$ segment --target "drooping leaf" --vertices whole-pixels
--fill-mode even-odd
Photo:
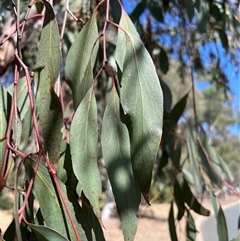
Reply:
[[[177,204],[178,210],[177,219],[180,220],[181,220],[185,212],[185,207],[183,195],[185,195],[182,192],[181,188],[177,180],[175,180],[174,185],[174,193],[175,203]]]
[[[172,104],[172,95],[170,89],[166,83],[162,80],[160,80],[161,88],[162,88],[164,101],[163,100],[164,104],[164,112],[169,112],[171,110]]]
[[[139,20],[139,18],[142,14],[144,11],[146,7],[146,3],[143,2],[145,1],[140,1],[137,5],[132,12],[130,16],[133,22],[134,21]]]
[[[188,93],[182,97],[179,101],[172,109],[169,116],[169,122],[167,123],[168,127],[169,130],[170,128],[170,130],[175,128],[181,116],[182,116],[186,106],[188,95]]]
[[[93,80],[92,75],[92,69],[94,65],[96,58],[99,45],[97,41],[95,46],[94,44],[98,37],[98,31],[96,21],[96,12],[87,22],[83,28],[78,34],[67,55],[65,71],[65,76],[71,88],[73,95],[74,108],[76,109],[86,94],[89,89],[91,85]]]
[[[195,176],[189,171],[185,169],[182,169],[182,174],[183,172],[184,177],[187,181],[189,183],[192,185],[196,184],[194,182],[193,176]]]
[[[162,14],[162,9],[159,3],[154,1],[150,1],[149,8],[150,11],[152,15],[157,21],[162,22],[164,21],[163,12]]]
[[[186,10],[188,16],[189,22],[191,22],[194,16],[194,4],[192,0],[184,0],[184,2]]]
[[[209,10],[210,14],[214,17],[217,22],[220,22],[222,19],[222,13],[220,11],[219,7],[215,4],[209,4],[209,8],[210,6]]]
[[[205,33],[207,30],[208,25],[208,21],[205,20],[208,18],[208,7],[206,2],[202,0],[196,0],[195,2],[195,6],[197,10],[198,14],[197,15],[197,23],[198,29],[200,33]]]
[[[124,113],[124,120],[127,125],[130,136],[131,150],[131,155],[134,174],[146,201],[149,202],[149,190],[151,182],[152,170],[161,138],[162,132],[163,102],[162,92],[152,59],[142,43],[138,34],[134,26],[124,10],[122,13],[120,25],[125,31],[124,33],[120,28],[118,31],[118,39],[116,51],[116,60],[122,72],[121,87],[120,93],[121,99],[120,98]]]
[[[220,38],[223,48],[227,51],[229,46],[228,43],[228,38],[224,30],[220,29],[218,29],[219,38]]]
[[[220,155],[217,155],[218,161],[219,161],[219,165],[220,165],[222,169],[225,173],[227,176],[229,181],[232,182],[234,181],[234,177],[232,172],[227,164]]]
[[[49,173],[46,168],[39,164],[38,170],[35,177],[34,185],[32,191],[40,206],[42,215],[44,219],[46,226],[55,230],[64,236],[69,238],[71,240],[75,240],[77,239],[72,225],[66,210],[59,195],[56,191]],[[79,205],[77,201],[72,196],[71,203],[69,200],[69,192],[67,195],[66,187],[59,179],[58,181],[59,186],[64,199],[70,212],[70,214],[78,233],[82,240],[87,240],[85,233],[82,227],[85,224],[80,225],[75,217],[75,213],[73,205]],[[26,160],[24,163],[26,168],[27,177],[31,178],[34,166],[34,162],[30,160]]]
[[[57,79],[60,72],[61,67],[61,63],[60,40],[58,27],[53,10],[49,2],[44,0],[44,4],[46,8],[45,13],[44,22],[39,45],[35,69],[34,81],[35,83],[36,103],[35,101],[38,116],[39,120],[40,132],[44,141],[46,149],[47,150],[50,162],[52,165],[56,165],[58,161],[59,157],[62,138],[61,130],[63,123],[62,119],[61,106],[58,98],[54,91],[54,84]]]
[[[206,133],[202,130],[200,133],[201,143],[203,144],[198,143],[198,152],[201,162],[204,172],[206,172],[206,174],[212,183],[216,185],[220,188],[222,187],[221,175],[221,171],[220,167],[217,162],[216,155],[216,154],[213,148],[208,144]]]
[[[217,222],[217,231],[219,239],[219,241],[224,241],[228,240],[228,232],[225,216],[221,206],[219,206],[217,217],[216,216]]]
[[[0,85],[0,139],[4,138],[7,130],[8,116],[8,111],[10,106],[8,104],[9,99],[7,91]],[[0,169],[2,168],[2,164],[5,148],[6,143],[5,139],[4,139],[0,141]]]
[[[97,161],[97,152],[98,136],[97,113],[97,109],[95,96],[93,87],[91,87],[77,109],[73,119],[70,131],[70,147],[72,159],[72,164],[74,172],[83,189],[84,194],[90,202],[96,215],[100,218],[100,212],[98,202],[101,191],[101,181]]]
[[[28,89],[26,79],[25,77],[24,77],[19,80],[17,88],[17,92],[16,101],[20,119],[23,120],[30,106],[30,104],[28,94]],[[14,85],[12,83],[7,89],[7,90],[12,97],[13,94],[13,89]]]
[[[196,146],[195,142],[196,143],[195,133],[190,123],[189,122],[186,130],[187,140],[187,145],[190,167],[192,173],[194,173],[193,177],[194,181],[194,182],[199,192],[201,189],[201,177],[199,169],[199,164],[197,160]]]
[[[170,208],[168,220],[170,236],[172,241],[178,241],[176,230],[175,224],[174,213],[173,201],[171,202],[171,206]]]
[[[183,185],[182,188],[182,192],[184,193],[183,198],[184,196],[184,200],[192,210],[199,214],[204,216],[208,216],[210,215],[210,211],[204,208],[198,201],[192,193],[190,188],[186,180],[184,179]]]
[[[196,239],[196,232],[197,232],[194,220],[190,212],[191,211],[187,211],[186,232],[187,237],[187,241],[195,241]]]
[[[140,201],[140,191],[135,181],[132,168],[130,149],[130,141],[127,128],[121,121],[121,115],[123,115],[120,104],[120,101],[114,85],[104,114],[102,128],[102,147],[103,155],[112,189],[114,195],[118,213],[121,221],[121,228],[124,236],[124,240],[133,240],[137,229],[137,219],[136,215]]]
[[[166,128],[164,128],[163,135],[165,141],[165,145],[168,157],[170,158],[176,168],[179,170],[181,169],[180,165],[181,151],[181,142],[180,138],[179,138]]]
[[[84,193],[81,197],[83,201],[82,204],[82,213],[80,214],[81,216],[84,215],[87,219],[90,225],[88,226],[92,227],[93,232],[91,233],[94,234],[93,239],[93,240],[100,241],[105,241],[105,240],[102,228],[100,223],[99,222],[98,218],[96,216],[93,212],[91,205],[84,195]]]
[[[35,234],[38,239],[38,240],[45,241],[67,241],[68,239],[58,232],[51,228],[44,226],[30,224],[27,226],[30,226],[32,230],[33,230]]]
[[[166,74],[168,72],[169,68],[169,62],[167,54],[163,48],[160,48],[159,63],[160,68],[162,72],[162,73]]]

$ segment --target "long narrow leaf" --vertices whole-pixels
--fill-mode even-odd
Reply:
[[[172,241],[178,241],[176,230],[175,224],[174,213],[173,201],[172,200],[170,208],[169,215],[168,219],[169,229],[171,240]]]
[[[184,178],[184,182],[182,188],[182,193],[184,193],[183,198],[184,196],[184,200],[188,205],[189,207],[197,213],[204,216],[208,216],[210,215],[210,211],[204,208],[198,201],[194,196],[192,193],[190,188],[186,180]]]
[[[47,150],[51,164],[56,165],[58,161],[59,157],[62,138],[61,129],[63,125],[60,102],[53,89],[55,82],[57,79],[60,72],[61,66],[61,57],[58,24],[57,24],[53,10],[49,2],[44,0],[44,4],[46,8],[43,29],[42,29],[37,58],[35,69],[34,82],[35,80],[36,102],[36,106],[38,115],[41,134],[45,143],[45,146]]]
[[[186,229],[187,241],[195,241],[196,239],[196,232],[197,232],[194,220],[190,212],[191,211],[187,211],[187,220]]]
[[[121,112],[120,101],[115,86],[112,91],[104,114],[102,130],[102,147],[103,155],[106,165],[110,182],[111,184],[121,222],[121,226],[124,236],[124,240],[133,240],[137,229],[137,219],[136,215],[140,201],[140,191],[135,181],[131,164],[130,147],[130,142],[127,128],[121,121]]]
[[[6,90],[0,85],[0,139],[4,138],[7,129],[8,113],[7,115],[8,99],[8,94]],[[0,143],[0,170],[2,166],[2,162],[4,154],[5,147],[6,141],[4,140],[3,139]]]
[[[218,233],[219,241],[224,241],[228,240],[228,232],[225,216],[221,206],[219,206],[219,208],[217,216],[217,229]]]
[[[196,146],[195,142],[196,142],[193,129],[191,125],[192,124],[188,124],[186,131],[187,139],[187,146],[189,158],[190,168],[192,173],[194,173],[193,177],[194,181],[195,184],[199,192],[201,189],[201,177],[199,169],[199,164],[197,160]]]
[[[140,38],[133,24],[125,11],[122,11],[120,25],[125,31],[124,33],[120,28],[118,31],[118,39],[116,51],[116,60],[122,72],[120,98],[125,116],[125,121],[129,131],[130,137],[132,162],[134,174],[146,201],[149,202],[149,190],[151,182],[152,172],[153,165],[156,157],[162,133],[163,103],[163,99],[162,92],[155,68],[151,58],[140,39]]]
[[[99,203],[98,202],[101,191],[101,181],[97,161],[97,153],[98,135],[97,114],[97,110],[96,101],[94,93],[93,87],[91,87],[77,109],[73,119],[72,124],[70,131],[70,147],[72,158],[72,164],[75,175],[79,181],[83,189],[83,192],[90,202],[96,215],[100,217]]]
[[[72,90],[73,96],[73,100],[75,109],[76,109],[86,94],[92,83],[92,78],[85,78],[92,72],[92,68],[94,65],[96,59],[98,48],[98,41],[94,47],[94,44],[97,39],[98,35],[98,31],[96,21],[96,14],[93,14],[86,24],[77,36],[72,46],[71,47],[67,56],[66,63],[65,75],[67,79]]]

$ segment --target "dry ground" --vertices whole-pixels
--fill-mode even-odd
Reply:
[[[165,203],[163,204],[154,204],[151,206],[143,205],[140,207],[139,218],[139,223],[137,232],[135,240],[138,241],[170,241],[170,238],[168,228],[168,214],[170,205]],[[103,223],[105,227],[104,233],[107,241],[123,241],[123,237],[120,228],[119,220],[115,217],[112,217]],[[0,210],[0,226],[3,232],[4,232],[12,220],[12,211],[8,211]],[[223,207],[226,205],[230,204],[239,200],[236,196],[232,196],[225,199],[221,198],[220,201]],[[186,240],[184,236],[184,221],[177,225],[178,234],[180,235],[179,241]],[[207,208],[211,209],[211,204],[209,200],[205,199],[202,204]],[[196,219],[200,216],[193,214],[196,221]]]

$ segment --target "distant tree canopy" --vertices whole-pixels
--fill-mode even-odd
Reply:
[[[199,203],[206,191],[211,198],[216,217],[219,241],[228,240],[228,232],[224,215],[215,193],[225,187],[240,197],[234,185],[234,178],[238,175],[232,172],[239,161],[237,137],[231,134],[229,127],[237,122],[231,107],[231,94],[229,86],[229,70],[233,78],[239,75],[239,1],[208,1],[202,0],[122,1],[113,0],[91,1],[86,0],[52,1],[31,1],[3,2],[1,10],[0,55],[1,92],[0,98],[0,191],[8,187],[15,194],[14,219],[2,238],[8,240],[105,240],[101,225],[101,208],[103,200],[114,198],[121,225],[124,240],[134,240],[138,222],[136,216],[141,200],[149,204],[159,199],[162,192],[171,204],[168,218],[171,240],[177,240],[177,223],[184,218],[186,222],[186,236],[188,240],[196,240],[197,233],[192,212],[207,216],[211,213]],[[196,89],[198,79],[210,82],[210,87],[202,91]],[[33,208],[34,199],[40,204],[36,213]],[[174,204],[178,208],[175,214]]]

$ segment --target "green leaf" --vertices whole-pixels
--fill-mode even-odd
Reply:
[[[164,102],[163,100],[164,104],[164,113],[165,111],[164,115],[171,110],[172,104],[172,95],[170,89],[166,83],[162,80],[160,78],[161,89],[162,87]]]
[[[194,182],[199,192],[201,189],[201,177],[199,169],[199,164],[197,160],[196,145],[196,141],[195,133],[190,123],[188,123],[186,131],[187,139],[187,145],[189,160],[190,168],[192,173],[194,173],[193,177],[194,181]]]
[[[208,6],[206,2],[202,0],[197,0],[195,3],[196,8],[198,12],[197,17],[197,23],[198,29],[200,33],[205,33],[207,31],[208,23],[207,18],[208,20]]]
[[[178,209],[178,213],[177,218],[179,222],[182,218],[184,214],[185,210],[184,199],[183,197],[181,188],[177,180],[175,180],[174,185],[174,194],[175,202],[177,205]]]
[[[188,96],[188,92],[187,94],[183,96],[175,106],[174,106],[169,115],[169,122],[167,123],[168,127],[169,130],[174,129],[175,129],[176,126],[181,116],[182,116],[186,106]]]
[[[222,20],[222,15],[218,6],[214,4],[209,4],[209,8],[210,6],[209,10],[210,14],[214,17],[217,22],[223,21]]]
[[[90,202],[96,215],[100,217],[99,203],[98,202],[101,191],[101,181],[97,161],[97,152],[98,136],[97,113],[97,109],[93,86],[89,90],[77,109],[73,119],[70,131],[70,147],[72,159],[72,163],[74,172],[82,187],[85,195]]]
[[[77,108],[89,89],[91,85],[93,80],[92,75],[92,69],[95,63],[99,45],[97,40],[96,45],[94,44],[98,37],[98,30],[96,22],[96,14],[93,14],[81,31],[80,31],[70,49],[66,59],[65,76],[71,88],[73,96],[74,108],[77,109]]]
[[[159,3],[154,1],[150,1],[149,8],[150,11],[152,15],[157,21],[162,22],[164,21],[163,12],[162,14],[162,9]]]
[[[55,18],[53,10],[49,2],[43,1],[46,8],[44,22],[39,45],[35,69],[35,73],[34,77],[36,92],[36,107],[39,120],[40,130],[41,135],[42,135],[49,158],[51,164],[57,164],[59,157],[62,138],[61,129],[63,125],[61,109],[61,105],[58,98],[55,93],[53,88],[56,81],[60,72],[61,65],[60,39],[59,34],[58,25]]]
[[[220,29],[217,29],[219,36],[220,39],[223,47],[227,52],[229,46],[228,43],[228,38],[224,30]]]
[[[126,13],[122,11],[120,26],[125,32],[120,29],[118,31],[118,38],[116,52],[116,60],[122,72],[120,99],[123,109],[125,115],[124,118],[127,125],[130,136],[131,150],[131,155],[134,174],[146,201],[149,202],[149,192],[151,181],[153,166],[159,146],[162,133],[163,101],[162,91],[160,85],[153,62],[148,52],[145,48],[134,26]]]
[[[193,174],[187,170],[186,169],[182,169],[182,174],[183,172],[184,177],[187,181],[189,183],[192,185],[195,185],[193,177],[195,175]]]
[[[207,136],[203,129],[202,130],[200,133],[200,137],[202,144],[198,143],[198,152],[201,159],[201,163],[203,168],[211,182],[216,185],[220,188],[222,187],[221,174],[221,170],[219,165],[218,164],[215,151],[209,144]]]
[[[146,3],[145,5],[144,1],[140,1],[137,5],[132,12],[130,16],[133,22],[134,21],[139,20],[139,18],[142,14],[144,11],[146,7]]]
[[[217,216],[217,231],[219,239],[219,241],[224,241],[228,240],[228,233],[226,221],[224,213],[220,205],[219,208]]]
[[[190,211],[187,210],[187,218],[186,229],[187,241],[195,241],[196,239],[196,232],[197,232],[194,220],[190,212]]]
[[[20,119],[23,120],[27,112],[30,107],[30,104],[28,95],[28,91],[27,82],[25,77],[24,77],[19,80],[17,88],[17,95],[16,97],[17,101],[16,101]],[[12,97],[13,94],[13,90],[14,86],[12,83],[7,89],[7,90]]]
[[[162,73],[166,74],[168,72],[169,68],[169,62],[167,54],[163,48],[160,48],[159,63],[160,68],[162,72]]]
[[[208,216],[210,215],[210,211],[204,208],[198,201],[194,196],[191,191],[190,187],[189,187],[187,182],[184,178],[184,182],[182,188],[182,193],[184,193],[183,198],[184,196],[184,200],[192,210],[199,214],[204,216]]]
[[[178,241],[178,238],[177,237],[175,223],[174,214],[173,201],[171,202],[171,206],[170,208],[168,220],[170,236],[172,241]]]
[[[71,240],[76,240],[76,236],[75,234],[67,213],[60,197],[53,184],[51,178],[47,169],[41,165],[39,165],[38,170],[35,177],[34,185],[32,191],[40,206],[42,215],[44,219],[46,226],[55,230]],[[69,200],[69,192],[67,193],[66,187],[59,179],[58,181],[59,186],[64,199],[67,204],[68,209],[80,236],[83,240],[87,240],[84,231],[82,227],[78,222],[75,216],[75,206],[79,205],[77,201],[72,197],[71,203]],[[28,159],[23,163],[25,164],[27,176],[29,181],[32,176],[32,174],[34,167],[34,162]]]
[[[228,178],[229,182],[233,182],[234,181],[234,177],[232,172],[227,164],[220,155],[217,154],[217,156],[218,162],[222,169],[222,171],[224,171]]]
[[[100,241],[105,241],[104,235],[103,232],[102,227],[98,219],[94,213],[93,212],[91,204],[89,202],[83,194],[81,197],[83,201],[82,204],[82,213],[79,215],[83,216],[82,215],[86,217],[91,228],[93,229],[95,236],[93,236],[93,240]],[[90,237],[89,240],[92,240]]]
[[[184,2],[185,6],[189,21],[191,23],[194,16],[194,4],[192,0],[184,0]]]
[[[217,203],[216,197],[213,192],[212,190],[209,190],[210,197],[211,201],[215,214],[216,218],[217,217],[218,209],[218,201]]]
[[[136,215],[140,201],[140,191],[135,181],[131,164],[130,145],[130,141],[127,128],[121,121],[122,110],[120,105],[120,101],[116,90],[114,86],[111,92],[108,104],[104,114],[102,128],[102,151],[112,189],[114,195],[118,213],[121,221],[121,228],[124,236],[124,240],[133,240],[137,229],[137,219]]]
[[[10,107],[8,104],[9,100],[8,93],[0,84],[0,139],[4,138],[5,135],[7,130],[8,116],[8,112],[10,111]],[[2,163],[4,155],[5,149],[6,141],[5,139],[1,141],[0,142],[0,170],[2,167]]]
[[[28,224],[34,232],[38,240],[45,241],[67,241],[68,239],[55,230],[51,228],[44,226],[29,224]]]

